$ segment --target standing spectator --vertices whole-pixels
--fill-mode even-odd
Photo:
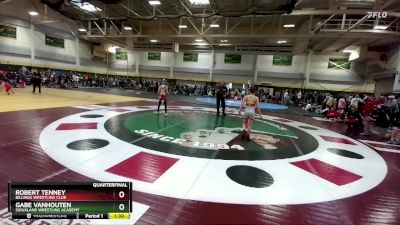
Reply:
[[[246,94],[246,92],[245,87],[241,92],[240,96],[241,94],[241,101],[243,99]]]
[[[325,104],[326,102],[326,107],[330,108],[334,106],[334,98],[329,94],[327,94],[326,100]]]
[[[300,104],[301,103],[302,95],[301,90],[299,90],[299,92],[297,94],[297,104]]]
[[[387,128],[388,128],[390,123],[389,121],[389,117],[385,109],[385,106],[377,105],[376,125],[377,126],[379,127],[379,138],[381,139],[385,139],[386,133]]]
[[[396,119],[396,115],[397,115],[399,111],[399,107],[395,98],[395,96],[391,95],[389,97],[388,95],[388,100],[386,104],[388,113],[390,120],[390,122],[392,125],[397,122]]]
[[[338,102],[338,110],[342,110],[346,109],[347,103],[344,97],[345,96],[341,96]]]
[[[287,89],[286,89],[283,96],[283,102],[286,106],[289,102],[289,94]]]
[[[223,82],[220,82],[217,87],[216,92],[217,110],[217,115],[221,114],[220,113],[220,106],[222,106],[223,116],[226,116],[225,111],[225,97],[227,93],[227,88],[224,84]]]
[[[73,83],[73,87],[76,88],[80,87],[79,86],[79,76],[75,75],[74,73],[72,76]]]
[[[376,108],[376,102],[374,99],[367,96],[364,99],[364,112],[363,110],[364,117],[363,121],[364,127],[364,132],[360,135],[369,136],[371,132],[370,130],[371,124],[375,119],[373,115],[375,114]]]
[[[351,99],[350,104],[352,106],[354,106],[358,109],[360,101],[361,103],[362,101],[363,100],[359,97],[358,93],[354,98]]]

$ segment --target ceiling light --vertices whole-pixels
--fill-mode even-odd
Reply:
[[[219,46],[232,46],[233,44],[224,43],[220,43]]]
[[[186,29],[187,27],[187,25],[179,25],[178,27],[181,29]]]
[[[219,24],[211,24],[210,27],[214,28],[218,28],[219,26]]]
[[[361,47],[359,46],[351,46],[353,47],[342,50],[342,52],[347,53],[349,53],[349,61],[352,61],[358,59],[360,57]]]
[[[29,14],[29,15],[34,16],[40,15],[37,13],[39,12],[34,11],[30,11]]]
[[[276,44],[283,44],[288,42],[285,40],[280,40],[276,42],[278,43]]]
[[[222,39],[224,40],[220,40],[220,42],[225,43],[229,41],[226,39]]]
[[[291,28],[295,27],[295,24],[285,24],[284,27],[287,28]]]
[[[149,3],[151,5],[159,5],[162,3],[160,1],[156,0],[150,0]]]
[[[79,28],[78,31],[82,32],[86,32],[87,30],[84,28]]]
[[[373,29],[378,30],[385,30],[389,27],[387,26],[381,25],[377,25],[373,27]]]
[[[128,26],[124,26],[124,30],[132,30],[132,27]]]
[[[195,45],[202,46],[208,45],[210,44],[201,42],[199,43],[194,43]]]
[[[149,41],[152,43],[157,43],[159,41],[157,40],[153,39]]]
[[[120,48],[116,46],[111,46],[113,47],[110,47],[106,50],[110,53],[114,53],[115,54],[116,53],[116,49]]]
[[[203,39],[195,39],[195,42],[203,42]]]
[[[90,3],[86,2],[82,3],[83,2],[77,2],[71,1],[71,3],[78,7],[82,10],[90,12],[100,12],[103,11],[99,8]]]
[[[189,0],[189,2],[193,5],[209,5],[210,3],[210,1],[208,0]]]

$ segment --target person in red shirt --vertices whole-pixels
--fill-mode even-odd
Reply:
[[[333,107],[330,107],[326,114],[326,117],[329,119],[338,119],[340,117],[340,113]]]
[[[6,94],[9,95],[13,94],[14,92],[12,91],[12,87],[10,83],[8,81],[4,81],[2,84],[2,85],[5,89]]]
[[[25,88],[26,86],[26,85],[23,79],[19,79],[18,83],[18,87],[21,88]]]
[[[377,102],[374,98],[366,97],[368,98],[364,100],[364,112],[362,112],[366,115],[368,115],[372,113],[373,111],[374,113],[374,108],[376,108]]]
[[[371,134],[370,127],[371,129],[371,122],[372,124],[375,120],[375,118],[373,118],[373,114],[376,110],[377,102],[374,98],[367,97],[364,101],[364,110],[363,112],[364,116],[363,121],[364,129],[362,134],[361,132],[361,135],[368,136]]]

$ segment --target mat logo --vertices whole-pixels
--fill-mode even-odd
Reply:
[[[373,11],[375,12],[370,11],[372,12],[367,12],[368,18],[386,18],[388,15],[386,11],[381,12]]]
[[[160,140],[165,142],[169,142],[189,147],[190,147],[219,150],[222,149],[230,149],[245,150],[242,146],[236,144],[234,145],[228,145],[225,143],[217,143],[217,139],[221,139],[221,134],[225,133],[225,130],[222,128],[217,128],[216,132],[210,131],[198,130],[198,132],[190,132],[182,133],[180,138],[176,138],[156,133],[156,132],[149,131],[145,129],[136,130],[134,131],[136,134],[140,134],[147,137]],[[213,139],[209,139],[206,142],[199,140],[215,136]]]
[[[39,137],[39,142],[45,153],[62,165],[77,173],[98,181],[115,180],[123,180],[132,182],[135,191],[150,196],[196,201],[230,204],[263,205],[282,205],[318,203],[342,199],[360,194],[372,189],[384,180],[387,172],[387,167],[382,157],[369,147],[345,136],[325,129],[300,122],[267,115],[254,121],[250,139],[244,135],[242,118],[236,115],[216,116],[214,108],[194,108],[190,106],[177,106],[169,111],[168,117],[154,115],[157,105],[144,107],[134,106],[113,109],[112,113],[108,110],[101,109],[70,115],[55,121],[44,128]],[[75,130],[57,129],[73,123],[77,125]],[[143,215],[148,208],[141,207],[142,211],[134,210],[134,215]],[[97,124],[96,129],[86,129],[89,122]],[[140,217],[136,217],[126,224],[134,224]],[[239,146],[246,150],[228,150]],[[303,194],[306,193],[321,193],[322,187],[325,194]],[[89,224],[98,224],[95,219]],[[107,225],[115,224],[107,221]],[[375,169],[370,169],[372,163]]]

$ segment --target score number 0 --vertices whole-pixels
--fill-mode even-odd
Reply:
[[[122,198],[121,199],[125,197],[125,195],[124,191],[120,191],[118,195],[120,197],[118,198]],[[123,211],[125,207],[125,205],[123,204],[119,204],[119,210]]]

